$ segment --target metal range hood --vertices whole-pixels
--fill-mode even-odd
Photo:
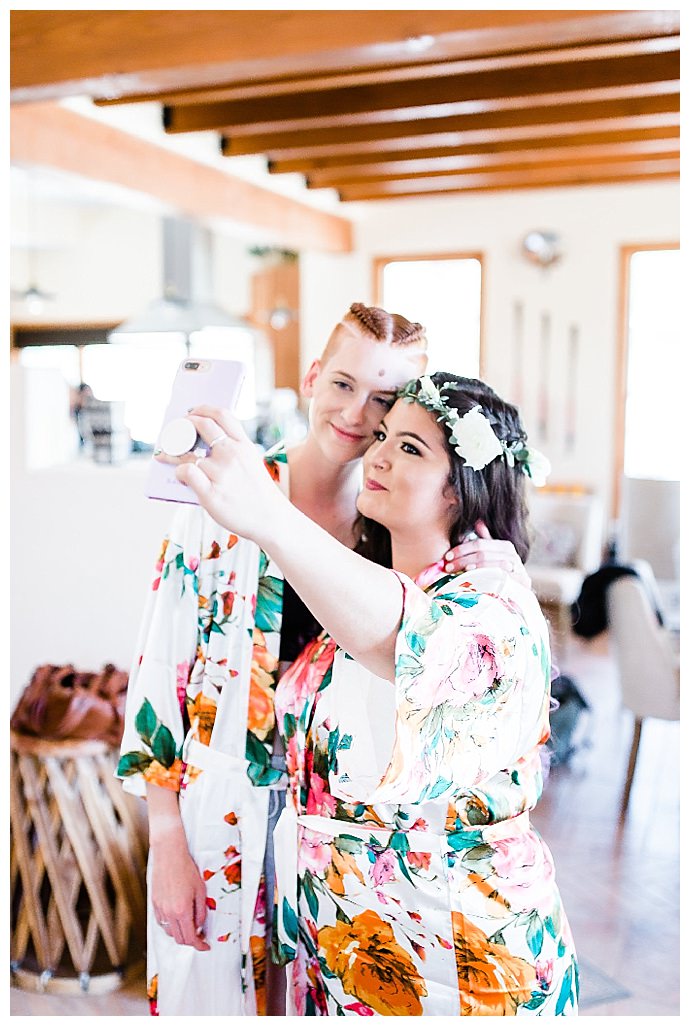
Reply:
[[[109,334],[109,340],[116,341],[121,334],[136,333],[181,333],[188,339],[190,334],[208,327],[241,327],[253,330],[253,325],[246,319],[229,313],[212,302],[212,235],[208,229],[187,220],[167,217],[162,220],[163,242],[163,294],[139,313],[125,320]]]

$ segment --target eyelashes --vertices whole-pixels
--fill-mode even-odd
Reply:
[[[401,450],[407,454],[421,457],[422,455],[421,451],[415,446],[409,442],[401,441],[400,446]],[[379,429],[373,433],[373,438],[375,442],[382,442],[386,440],[387,436],[385,432],[381,429]]]

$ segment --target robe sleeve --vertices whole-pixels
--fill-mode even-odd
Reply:
[[[337,763],[331,775],[331,792],[337,797],[370,805],[378,803],[417,803],[446,799],[463,789],[478,786],[525,756],[548,735],[550,663],[547,626],[534,596],[500,571],[484,569],[450,579],[429,594],[398,573],[403,589],[403,612],[396,642],[394,684],[373,676],[341,651],[333,668],[336,687],[334,718],[339,730]]]
[[[145,608],[127,693],[124,730],[117,772],[126,791],[145,797],[147,781],[179,792],[183,768],[181,753],[186,731],[184,717],[185,695],[190,669],[194,662],[198,635],[198,579],[202,557],[203,515],[201,509],[186,507],[177,511],[162,545]]]

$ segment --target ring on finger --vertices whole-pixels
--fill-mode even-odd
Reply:
[[[224,434],[220,434],[209,443],[209,450],[212,450],[215,445],[219,442],[227,438],[228,436]]]

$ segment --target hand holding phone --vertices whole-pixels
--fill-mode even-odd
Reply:
[[[206,404],[233,409],[237,401],[245,375],[244,364],[239,361],[228,360],[185,359],[179,366],[174,380],[170,399],[156,444],[147,482],[146,495],[150,498],[198,505],[198,500],[193,490],[176,479],[175,468],[179,463],[206,455],[209,446],[199,438],[192,422],[186,415],[195,406]]]

